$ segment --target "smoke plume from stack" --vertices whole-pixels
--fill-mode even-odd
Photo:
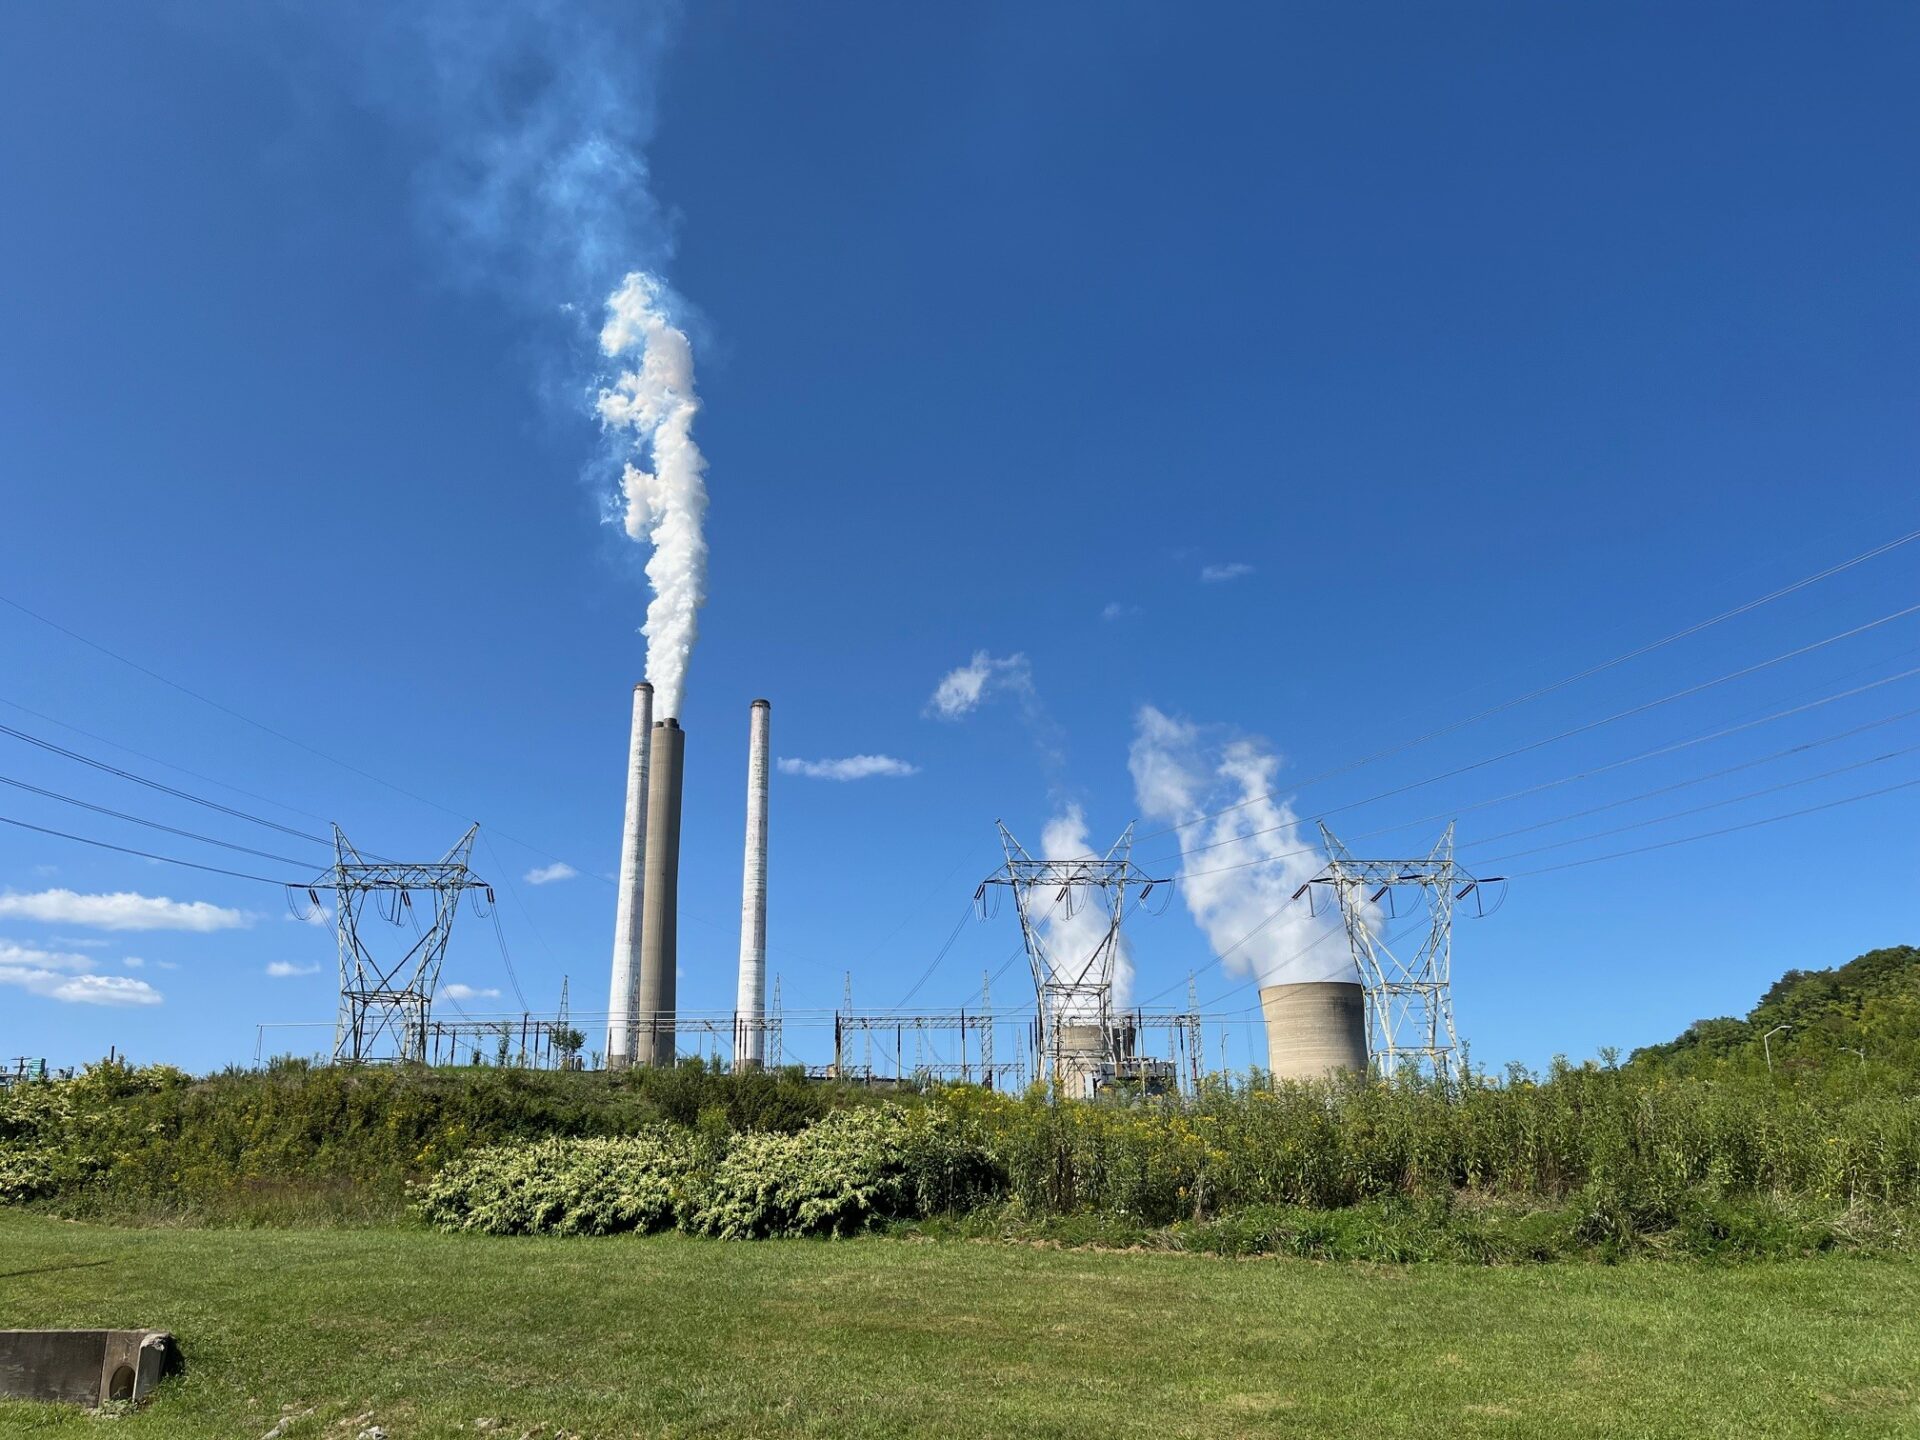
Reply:
[[[1273,798],[1280,760],[1257,739],[1221,737],[1145,705],[1138,712],[1129,762],[1143,818],[1176,827],[1183,854],[1181,894],[1227,972],[1253,975],[1262,986],[1322,981],[1359,981],[1335,917],[1325,910],[1315,919],[1304,900],[1289,904],[1292,895],[1324,863],[1290,806]]]
[[[680,716],[688,662],[698,634],[697,616],[706,599],[707,548],[703,531],[707,502],[704,459],[691,433],[700,406],[695,389],[691,345],[683,331],[669,322],[662,308],[664,287],[653,275],[631,272],[607,300],[608,317],[600,335],[601,350],[611,359],[628,358],[630,366],[598,396],[597,410],[608,429],[630,431],[633,455],[623,469],[624,525],[628,536],[653,546],[645,568],[653,594],[642,631],[647,641],[647,678],[655,687],[659,714],[670,719]]]

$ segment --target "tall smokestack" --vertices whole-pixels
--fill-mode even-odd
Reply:
[[[760,1068],[765,1062],[765,1033],[762,1023],[765,1009],[766,883],[767,862],[770,701],[756,698],[751,707],[740,953],[736,1016],[736,1063],[743,1068]]]
[[[1365,1073],[1368,1063],[1364,988],[1360,984],[1341,981],[1315,981],[1269,985],[1259,991],[1267,1035],[1269,1070],[1275,1079],[1323,1080],[1341,1073]]]
[[[639,973],[647,825],[648,758],[652,717],[653,687],[645,681],[634,686],[630,743],[610,987],[607,1063],[609,1069],[624,1069],[633,1062],[634,1009]]]
[[[646,838],[639,977],[635,1018],[638,1037],[635,1048],[635,1061],[655,1065],[672,1065],[675,1054],[675,1015],[677,980],[677,891],[684,753],[684,733],[675,718],[667,718],[652,727],[647,784]]]

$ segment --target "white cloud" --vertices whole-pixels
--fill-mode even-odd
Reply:
[[[578,873],[573,867],[562,861],[557,861],[549,865],[531,869],[523,877],[527,883],[538,886],[575,878]]]
[[[161,1004],[162,995],[146,982],[130,977],[93,974],[94,957],[76,953],[49,951],[0,940],[0,985],[13,985],[40,996],[63,1002],[116,1006]]]
[[[289,978],[313,975],[320,972],[321,966],[317,964],[302,965],[286,961],[269,962],[265,969],[266,975],[277,978]]]
[[[849,781],[877,777],[905,777],[918,773],[918,766],[890,756],[865,754],[835,759],[807,760],[782,756],[777,763],[780,773],[832,781]]]
[[[456,1001],[498,998],[502,992],[496,988],[476,988],[457,982],[439,987],[439,996]]]
[[[1253,565],[1242,561],[1204,565],[1200,572],[1200,579],[1207,583],[1217,583],[1230,581],[1253,574],[1257,568]]]
[[[1109,601],[1102,609],[1100,616],[1103,622],[1111,623],[1122,619],[1140,615],[1142,611],[1140,606],[1116,601]]]
[[[25,967],[76,972],[87,972],[95,968],[94,957],[76,953],[50,951],[9,941],[0,941],[0,969]]]
[[[118,942],[103,937],[87,937],[55,936],[52,943],[77,949],[103,949],[111,947]]]
[[[1033,689],[1030,662],[1022,652],[997,659],[984,650],[978,650],[968,663],[951,671],[940,681],[928,703],[926,713],[943,720],[953,721],[964,717],[993,695],[1002,691],[1031,696]]]
[[[65,978],[42,992],[52,998],[63,1002],[92,1004],[108,1006],[148,1006],[162,1004],[163,996],[145,981],[129,977],[85,974]]]
[[[145,966],[146,962],[143,958],[135,956],[124,956],[121,961],[122,965],[127,968],[141,968]]]
[[[104,894],[81,894],[64,888],[25,894],[9,892],[0,895],[0,916],[118,931],[147,930],[182,930],[204,932],[246,927],[251,919],[243,912],[201,901],[183,902],[131,892]]]

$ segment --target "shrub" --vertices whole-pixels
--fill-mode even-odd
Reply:
[[[726,1132],[717,1109],[699,1111],[697,1131],[668,1125],[619,1139],[557,1138],[480,1149],[448,1164],[416,1192],[415,1211],[438,1229],[496,1234],[602,1234],[672,1228],[727,1238],[850,1234],[876,1221],[960,1210],[1000,1191],[999,1175],[987,1153],[966,1139],[957,1120],[890,1107],[841,1111],[799,1132]]]
[[[672,1227],[685,1205],[700,1153],[687,1133],[662,1126],[643,1134],[613,1139],[551,1139],[479,1150],[449,1164],[417,1191],[416,1209],[429,1223],[440,1229],[495,1234],[601,1235],[624,1231],[648,1232]]]
[[[722,1238],[850,1234],[879,1220],[912,1216],[969,1204],[998,1187],[992,1161],[949,1117],[921,1116],[918,1123],[901,1107],[890,1105],[881,1108],[840,1111],[793,1135],[749,1131],[735,1137],[715,1169],[686,1228]]]

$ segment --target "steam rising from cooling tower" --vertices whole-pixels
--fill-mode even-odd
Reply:
[[[680,716],[688,662],[698,634],[697,616],[706,599],[707,546],[702,532],[706,510],[705,461],[690,432],[700,406],[695,390],[691,346],[685,333],[669,322],[663,310],[664,287],[652,274],[631,272],[607,300],[608,316],[599,340],[605,356],[637,360],[598,396],[597,407],[605,427],[631,432],[633,456],[623,467],[625,533],[653,547],[645,568],[653,594],[642,631],[647,640],[647,678],[655,687],[659,713],[670,720]]]
[[[1294,891],[1321,868],[1322,860],[1288,804],[1273,799],[1280,759],[1256,739],[1222,737],[1146,705],[1139,710],[1129,761],[1143,817],[1176,827],[1183,854],[1181,894],[1227,972],[1253,975],[1263,986],[1321,981],[1358,982],[1349,951],[1329,917],[1313,918],[1305,903],[1289,904]]]

